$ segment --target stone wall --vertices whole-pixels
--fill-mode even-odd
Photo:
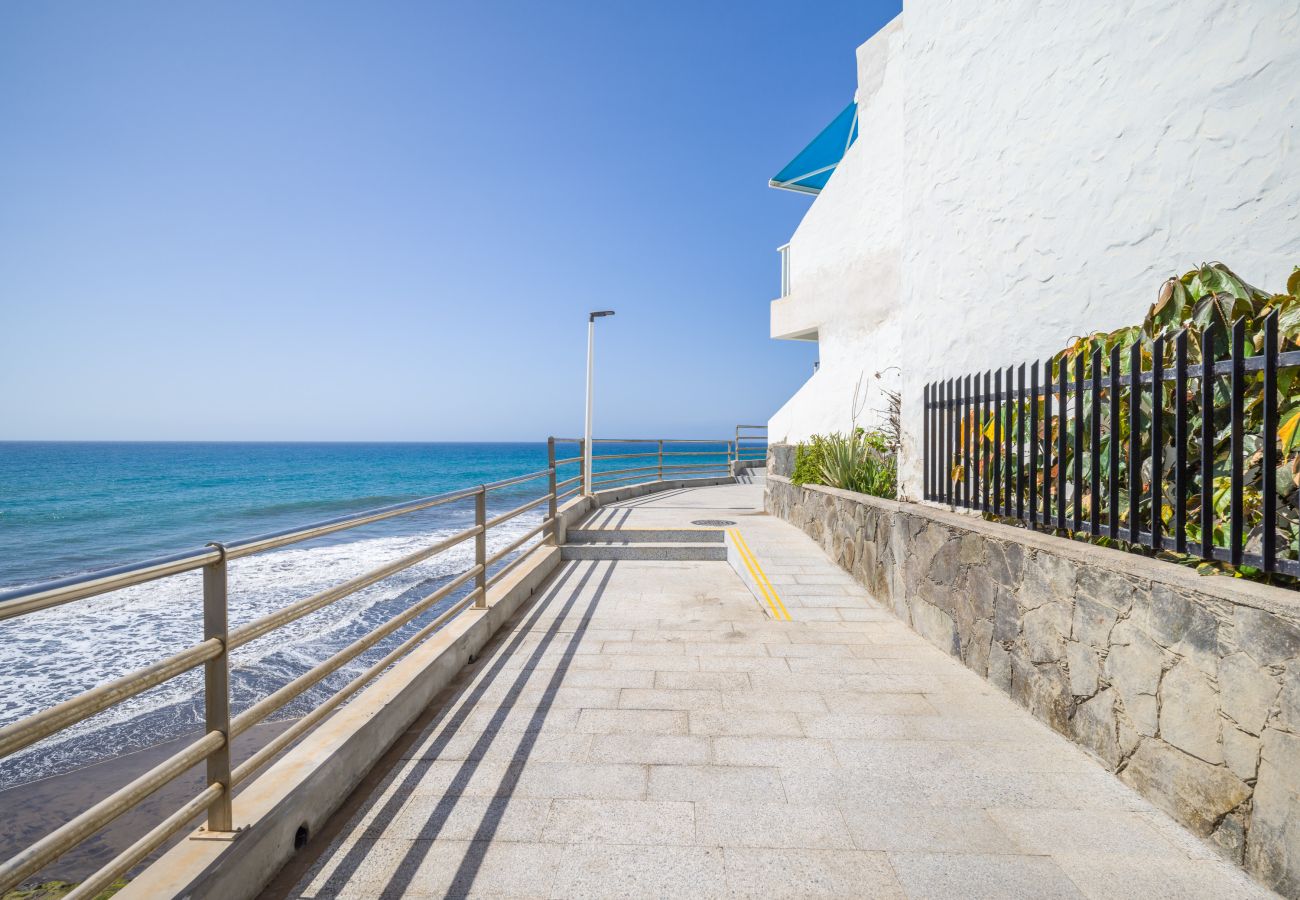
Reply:
[[[832,558],[920,634],[953,655],[1056,730],[1087,749],[1119,777],[1274,889],[1290,897],[1300,897],[1300,597],[1290,591],[1224,577],[1203,577],[1174,564],[1038,533],[932,507],[884,500],[819,486],[791,485],[791,448],[774,446],[769,456],[766,510],[798,526],[821,544]]]

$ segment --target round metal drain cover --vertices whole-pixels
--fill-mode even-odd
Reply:
[[[701,520],[693,520],[692,525],[711,527],[719,527],[732,526],[736,524],[734,521],[717,519],[705,519]]]

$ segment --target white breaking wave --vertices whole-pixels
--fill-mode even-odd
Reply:
[[[190,572],[6,621],[0,639],[0,725],[7,725],[202,641],[202,573]],[[449,578],[472,567],[474,550],[471,539],[233,651],[231,659],[233,704],[237,712],[381,624]],[[202,674],[201,667],[64,730],[2,761],[0,787],[10,786],[173,737],[201,723]],[[229,563],[229,624],[232,629],[432,544],[459,531],[461,527],[446,527],[413,535],[376,537],[325,546],[284,548]],[[489,555],[537,525],[542,518],[535,510],[491,530]],[[365,655],[342,670],[349,678],[368,664]],[[126,729],[126,747],[120,734],[107,746],[95,736]]]

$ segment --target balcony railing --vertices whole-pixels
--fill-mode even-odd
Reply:
[[[780,259],[780,297],[784,298],[790,295],[790,245],[788,243],[777,248]]]

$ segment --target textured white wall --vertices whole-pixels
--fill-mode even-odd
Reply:
[[[773,334],[781,333],[791,321],[818,327],[820,368],[768,423],[770,441],[799,441],[813,434],[849,429],[854,388],[861,379],[859,425],[873,426],[886,405],[879,386],[898,387],[898,372],[884,371],[897,363],[901,283],[903,94],[902,71],[889,47],[898,40],[901,23],[897,19],[858,49],[859,138],[840,163],[822,194],[814,202],[790,241],[791,281],[789,298],[773,303]],[[793,316],[782,316],[781,306],[792,307]]]
[[[1300,10],[1294,0],[1159,0],[1135,3],[907,0],[900,30],[889,40],[887,72],[901,71],[903,139],[887,160],[882,147],[863,147],[854,162],[861,174],[899,180],[899,211],[886,217],[900,232],[883,240],[875,210],[861,205],[844,212],[853,244],[840,240],[837,249],[866,263],[891,247],[899,251],[899,319],[860,341],[857,356],[907,358],[902,378],[905,430],[904,491],[920,496],[921,389],[927,381],[1040,358],[1063,346],[1070,336],[1138,322],[1167,276],[1217,258],[1263,289],[1280,289],[1300,256]],[[803,410],[840,403],[837,397],[804,398],[808,386],[795,397]],[[809,212],[809,221],[840,187],[834,178]],[[793,413],[780,424],[793,436],[807,430]],[[880,335],[897,334],[893,351],[880,347]],[[864,320],[848,313],[852,333]]]

